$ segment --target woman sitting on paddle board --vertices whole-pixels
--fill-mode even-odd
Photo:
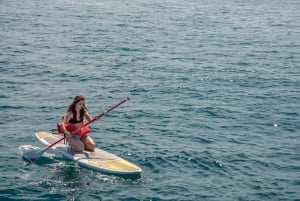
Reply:
[[[67,141],[72,149],[76,151],[81,151],[85,150],[94,151],[96,147],[96,145],[93,139],[88,135],[86,134],[90,133],[90,129],[88,126],[84,126],[84,116],[90,122],[93,118],[89,115],[88,110],[85,106],[85,99],[83,96],[79,95],[79,96],[74,97],[73,102],[68,106],[67,113],[62,119],[61,126],[61,130],[59,129],[62,133],[65,133]]]

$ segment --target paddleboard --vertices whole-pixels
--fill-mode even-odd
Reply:
[[[90,169],[106,174],[110,174],[114,175],[127,177],[136,176],[140,176],[142,169],[136,165],[122,158],[110,153],[98,148],[96,148],[94,152],[86,151],[81,152],[77,152],[69,148],[68,145],[62,141],[51,147],[54,151],[62,155],[68,159],[76,162],[82,167]],[[62,135],[49,132],[42,131],[35,134],[36,138],[40,141],[45,145],[48,146],[55,142],[63,137]]]

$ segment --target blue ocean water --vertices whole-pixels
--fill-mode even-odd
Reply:
[[[197,0],[185,1],[181,0],[83,1],[50,0],[46,1],[33,0],[21,1],[0,1],[0,61],[1,83],[0,105],[1,151],[0,174],[0,200],[71,200],[76,201],[113,200],[160,201],[183,200],[300,200],[300,141],[299,127],[300,98],[300,2],[296,0],[249,1],[241,0]],[[99,147],[137,164],[143,169],[141,178],[134,180],[105,175],[82,168],[50,151],[46,153],[38,164],[29,164],[21,158],[16,147],[26,144],[43,147],[34,137],[35,132],[43,130],[55,131],[55,126],[74,96],[80,94],[84,95],[91,114],[96,115],[127,96],[131,100],[92,125],[92,135]]]

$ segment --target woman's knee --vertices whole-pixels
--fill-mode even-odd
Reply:
[[[85,140],[84,143],[84,149],[90,151],[94,151],[96,147],[96,145],[93,140]]]
[[[88,139],[85,143],[85,149],[86,149],[90,151],[94,151],[96,149],[96,145],[94,141],[92,139]]]
[[[96,149],[96,145],[94,144],[88,144],[86,147],[87,150],[94,151]]]
[[[73,140],[69,140],[69,144],[72,149],[76,151],[80,152],[84,150],[84,144],[79,140],[75,140],[71,139]]]
[[[82,144],[76,144],[75,146],[75,150],[79,152],[85,151],[84,150],[84,145]]]

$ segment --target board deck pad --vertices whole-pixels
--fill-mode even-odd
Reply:
[[[130,162],[122,158],[110,153],[98,148],[96,148],[94,152],[87,151],[79,152],[73,150],[67,145],[62,141],[51,147],[54,151],[59,153],[65,157],[69,159],[77,162],[80,166],[94,170],[103,173],[116,175],[121,176],[138,176],[142,172],[141,168]],[[63,137],[63,135],[56,134],[49,132],[39,132],[34,135],[44,144],[48,146],[55,142]]]

